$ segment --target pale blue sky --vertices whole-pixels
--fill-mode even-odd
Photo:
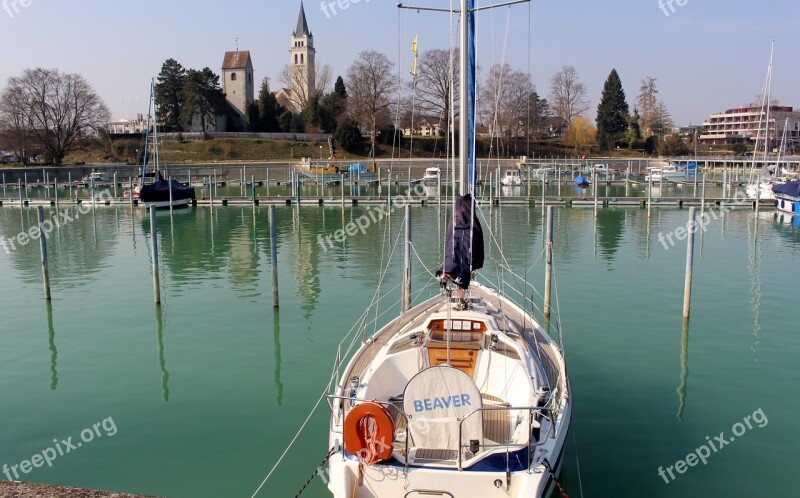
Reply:
[[[784,104],[800,106],[800,66],[792,55],[800,44],[800,3],[794,1],[694,0],[674,0],[674,12],[666,17],[657,0],[535,0],[532,5],[501,9],[479,16],[479,62],[484,68],[502,60],[506,44],[505,61],[520,70],[527,71],[529,55],[534,82],[542,95],[549,95],[549,77],[563,64],[573,64],[586,84],[592,104],[589,117],[594,118],[602,84],[613,66],[618,70],[632,105],[640,82],[647,75],[657,77],[661,95],[678,124],[699,123],[710,114],[751,101],[762,89],[772,38],[776,43],[773,95]],[[114,117],[131,116],[146,104],[148,84],[166,58],[173,57],[187,67],[210,67],[218,74],[225,50],[233,50],[238,36],[240,49],[250,49],[258,81],[266,75],[275,79],[288,58],[289,40],[297,19],[299,0],[225,1],[185,0],[121,2],[116,0],[22,0],[30,5],[16,9],[6,0],[11,17],[0,0],[0,33],[3,43],[0,82],[28,67],[52,67],[85,75],[109,106]],[[408,72],[410,41],[419,32],[420,50],[448,47],[449,23],[448,15],[398,11],[395,0],[361,0],[327,17],[316,0],[304,3],[309,25],[315,37],[318,63],[331,65],[335,74],[343,74],[361,49],[381,50],[397,62],[402,52],[404,74]],[[450,0],[407,0],[406,4],[448,7]],[[528,21],[532,26],[528,45]],[[489,0],[476,0],[482,6]]]

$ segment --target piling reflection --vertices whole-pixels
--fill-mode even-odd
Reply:
[[[162,374],[161,379],[162,397],[164,401],[169,401],[169,387],[168,389],[169,374],[166,368],[166,363],[164,350],[163,331],[163,320],[164,310],[162,305],[155,305],[155,311],[157,330],[158,360],[160,369]]]
[[[57,369],[57,361],[58,353],[55,341],[55,331],[53,321],[53,316],[52,301],[46,299],[46,315],[48,330],[48,337],[50,354],[51,390],[56,390],[58,382]]]
[[[679,398],[679,404],[676,416],[678,420],[682,422],[686,404],[687,390],[687,384],[689,372],[688,363],[689,333],[689,319],[683,319],[682,325],[681,348],[681,367],[680,384],[677,390]]]
[[[281,378],[282,362],[280,336],[280,315],[278,310],[274,310],[273,327],[274,349],[275,362],[274,379],[276,405],[281,407],[283,396],[283,386]]]

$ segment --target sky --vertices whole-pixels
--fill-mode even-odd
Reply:
[[[800,67],[790,55],[800,44],[800,1],[776,0],[761,3],[739,0],[659,0],[535,0],[531,3],[484,12],[478,16],[478,57],[481,68],[504,62],[521,71],[530,72],[539,94],[549,96],[551,76],[563,65],[574,65],[586,87],[591,106],[586,115],[593,119],[604,81],[613,67],[618,70],[631,108],[644,77],[655,76],[661,97],[677,125],[700,124],[711,114],[754,101],[763,89],[773,39],[776,43],[772,96],[785,105],[800,106]],[[276,88],[281,68],[289,61],[290,38],[297,21],[300,0],[221,1],[199,0],[140,0],[132,3],[115,0],[0,0],[0,35],[4,44],[0,58],[0,86],[26,68],[45,67],[83,75],[103,98],[115,119],[146,111],[149,83],[167,58],[177,59],[184,67],[200,69],[207,66],[219,74],[225,51],[238,49],[251,51],[257,82],[268,75]],[[362,49],[383,51],[395,62],[395,77],[408,79],[411,41],[418,34],[420,51],[450,46],[450,15],[397,9],[395,0],[324,0],[305,1],[308,23],[315,40],[318,65],[331,65],[334,75],[343,75]],[[450,0],[407,0],[406,5],[450,8]],[[479,6],[489,5],[489,0],[475,0]]]

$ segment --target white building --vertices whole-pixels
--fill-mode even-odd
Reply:
[[[134,120],[121,119],[108,123],[107,128],[109,134],[134,134],[145,133],[147,129],[147,124],[143,114],[139,113]]]
[[[247,111],[247,107],[255,101],[254,93],[253,66],[249,51],[231,51],[226,52],[222,66],[222,88],[229,103],[244,117]]]
[[[730,145],[747,142],[754,143],[758,137],[761,144],[766,137],[766,110],[760,106],[751,105],[727,110],[723,113],[712,115],[703,125],[706,129],[706,133],[700,136],[700,142],[711,145]],[[800,136],[800,111],[795,111],[791,106],[782,106],[772,105],[769,110],[770,117],[769,128],[770,147],[775,147],[779,145],[786,127],[787,141],[796,141]]]

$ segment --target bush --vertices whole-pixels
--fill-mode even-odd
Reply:
[[[344,150],[351,152],[359,152],[359,150],[362,145],[363,137],[357,124],[353,121],[345,121],[340,123],[339,123],[334,134],[334,138],[337,143]]]

